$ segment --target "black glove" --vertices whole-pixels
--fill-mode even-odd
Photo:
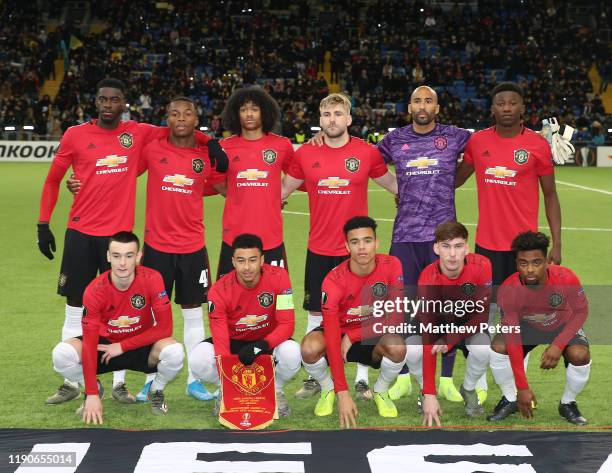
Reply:
[[[239,352],[238,356],[240,361],[245,365],[251,365],[259,355],[264,354],[268,351],[269,347],[268,343],[264,340],[259,340],[261,341],[254,342],[244,346]]]
[[[50,229],[48,223],[38,223],[37,225],[38,229],[37,234],[38,239],[37,241],[40,252],[44,255],[50,260],[55,259],[53,254],[56,250],[55,238]]]
[[[212,166],[214,166],[217,171],[223,173],[227,171],[229,165],[229,161],[227,155],[219,143],[219,140],[215,139],[212,139],[207,142],[209,158]]]

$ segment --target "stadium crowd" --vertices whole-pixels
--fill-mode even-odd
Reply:
[[[252,2],[173,2],[174,7],[158,8],[151,1],[112,1],[94,7],[93,16],[111,25],[99,33],[80,35],[67,24],[50,34],[35,5],[23,6],[14,2],[3,2],[3,17],[12,19],[0,29],[0,69],[4,78],[0,90],[0,127],[34,125],[36,135],[57,137],[69,127],[95,116],[93,95],[96,81],[105,76],[123,77],[130,83],[130,118],[161,124],[168,97],[186,94],[197,102],[201,123],[212,135],[223,136],[220,114],[226,98],[242,84],[261,84],[279,101],[282,113],[280,133],[298,142],[311,135],[311,126],[317,125],[317,104],[330,90],[322,71],[326,63],[331,69],[330,79],[353,98],[352,134],[376,142],[390,128],[406,125],[408,92],[421,83],[437,87],[442,107],[439,121],[477,129],[490,125],[487,97],[491,89],[502,80],[517,80],[526,92],[526,125],[535,129],[543,117],[555,115],[582,131],[581,138],[588,142],[609,127],[599,92],[593,94],[588,72],[594,61],[604,77],[609,77],[609,45],[597,35],[595,17],[590,25],[576,25],[567,14],[564,2],[540,1],[502,2],[487,0],[478,2],[478,11],[457,3],[449,12],[418,1],[407,6],[401,0],[370,2],[324,2],[275,0]],[[40,86],[54,72],[53,61],[64,51],[67,69],[57,97],[39,97]],[[64,2],[55,1],[52,10],[61,12]],[[610,8],[603,3],[601,21]]]

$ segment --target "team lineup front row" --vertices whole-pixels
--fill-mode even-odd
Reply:
[[[436,397],[436,355],[457,348],[466,355],[465,375],[460,390],[467,416],[476,417],[485,414],[475,387],[489,366],[503,396],[487,419],[497,422],[519,411],[526,418],[532,417],[537,400],[527,381],[522,358],[541,343],[547,345],[540,359],[541,369],[554,369],[563,356],[566,368],[566,382],[559,404],[559,414],[571,424],[586,425],[575,401],[588,382],[591,364],[588,341],[582,329],[588,314],[588,302],[580,282],[571,269],[547,263],[549,238],[542,233],[529,231],[516,235],[512,242],[517,270],[497,288],[496,297],[503,319],[494,329],[489,304],[494,296],[491,262],[485,256],[469,252],[467,230],[461,223],[450,221],[437,225],[433,250],[438,258],[421,272],[415,294],[404,283],[401,261],[392,255],[380,254],[375,221],[366,215],[350,218],[343,227],[348,257],[329,272],[322,282],[321,310],[323,317],[321,325],[308,332],[300,344],[292,339],[295,321],[291,282],[285,268],[265,264],[262,240],[255,234],[236,235],[230,248],[233,269],[209,288],[208,300],[211,337],[201,341],[187,353],[191,373],[198,381],[219,385],[216,357],[235,353],[243,364],[250,365],[262,354],[271,354],[275,362],[275,383],[279,416],[286,417],[292,413],[282,388],[303,367],[322,388],[314,409],[315,416],[329,416],[334,410],[336,396],[340,427],[355,427],[358,409],[348,390],[343,363],[356,362],[380,370],[372,392],[379,416],[398,417],[398,412],[389,390],[405,364],[421,388],[417,407],[426,426],[441,425],[441,409]],[[163,388],[181,372],[185,356],[184,348],[172,335],[172,309],[160,272],[138,264],[142,253],[137,235],[123,231],[110,237],[107,256],[111,268],[89,283],[83,297],[82,336],[63,340],[52,351],[54,369],[67,380],[85,387],[85,401],[77,411],[86,423],[103,423],[103,389],[96,375],[125,369],[151,374],[149,397],[153,414],[167,413]],[[223,399],[222,392],[215,402],[214,411],[217,415]]]

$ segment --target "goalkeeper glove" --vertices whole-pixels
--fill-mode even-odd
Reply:
[[[38,223],[37,226],[38,227],[37,234],[38,238],[37,241],[40,252],[44,255],[50,260],[55,259],[53,254],[56,250],[55,238],[50,229],[48,223]]]
[[[239,352],[238,356],[240,361],[245,365],[251,365],[259,355],[264,354],[269,350],[269,344],[265,340],[261,340],[249,344],[244,346]]]
[[[219,143],[219,140],[215,139],[212,139],[207,142],[209,156],[211,164],[219,172],[224,173],[228,170],[229,162],[227,155]]]
[[[571,143],[571,139],[573,135],[574,128],[568,125],[564,125],[560,126],[556,118],[553,117],[542,121],[543,126],[542,131],[543,136],[547,139],[551,148],[552,155],[554,163],[561,165],[566,163],[575,152],[575,148]]]

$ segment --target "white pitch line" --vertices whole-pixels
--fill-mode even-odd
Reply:
[[[575,231],[582,231],[605,232],[612,232],[612,228],[603,228],[581,227],[562,227],[562,230]],[[291,211],[283,210],[282,213],[287,214],[307,216],[311,215],[307,212]],[[376,221],[389,222],[394,222],[394,219],[382,218],[375,218]],[[464,225],[474,227],[478,224],[475,223],[463,223]]]
[[[564,181],[556,180],[556,183],[580,189],[589,191],[596,192],[608,195],[612,195],[612,191],[608,191],[606,190],[589,187],[571,183]]]

